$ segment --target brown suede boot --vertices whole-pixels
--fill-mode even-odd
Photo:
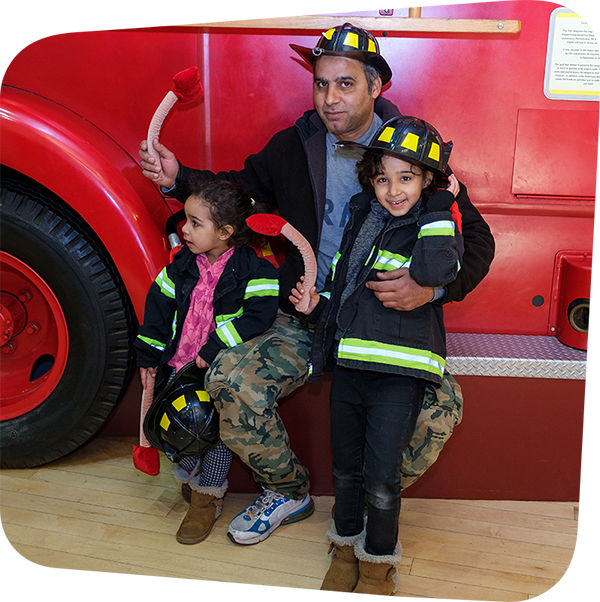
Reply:
[[[221,513],[226,486],[223,488],[204,488],[200,492],[191,487],[191,496],[190,507],[180,526],[176,536],[177,541],[182,544],[196,544],[205,540],[210,533],[214,524]]]
[[[398,567],[401,561],[401,547],[399,542],[393,555],[378,556],[367,553],[364,548],[364,539],[355,546],[355,553],[358,559],[359,565],[359,577],[358,582],[353,592],[358,593],[385,595],[390,596],[399,588],[399,580]]]
[[[190,485],[187,483],[182,483],[181,490],[182,496],[187,503],[191,503],[191,490],[192,492]]]
[[[358,562],[354,552],[354,546],[360,538],[361,534],[350,537],[343,537],[338,535],[334,525],[326,534],[327,539],[331,544],[328,552],[332,554],[331,564],[325,577],[320,589],[329,591],[352,592],[356,585],[359,577]]]

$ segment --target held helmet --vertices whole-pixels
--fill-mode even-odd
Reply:
[[[290,43],[290,47],[312,66],[315,60],[322,55],[328,55],[341,56],[357,60],[373,67],[380,73],[383,85],[390,81],[392,74],[390,67],[380,53],[378,44],[374,36],[369,32],[361,28],[346,23],[340,26],[330,29],[322,34],[315,48],[309,48]]]
[[[183,367],[155,398],[146,415],[143,426],[145,436],[152,446],[164,452],[170,461],[178,463],[184,456],[193,456],[205,453],[217,445],[219,441],[219,416],[209,395],[204,389],[204,377],[207,369],[200,370],[193,361]]]
[[[440,175],[444,175],[452,148],[453,142],[445,143],[437,130],[423,119],[407,116],[399,116],[391,119],[381,125],[368,145],[363,145],[350,141],[341,141],[337,143],[338,147],[380,150]]]

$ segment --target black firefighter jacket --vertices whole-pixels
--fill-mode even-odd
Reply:
[[[422,286],[446,286],[454,280],[462,265],[463,251],[462,238],[452,219],[450,208],[455,199],[449,191],[438,191],[428,202],[424,210],[420,202],[404,216],[390,217],[374,241],[368,259],[357,275],[353,289],[340,308],[340,297],[346,283],[349,256],[359,231],[371,209],[372,191],[363,191],[351,199],[350,208],[351,213],[338,254],[334,260],[320,302],[307,319],[311,322],[317,322],[311,356],[312,370],[310,380],[318,381],[333,353],[337,353],[336,363],[349,368],[407,375],[426,380],[436,385],[440,385],[444,371],[446,349],[442,302],[432,302],[410,311],[399,311],[385,307],[365,285],[367,280],[377,280],[376,272],[408,266],[412,278]]]
[[[266,331],[272,324],[277,314],[279,289],[277,270],[268,260],[258,257],[250,247],[237,248],[228,261],[215,289],[213,304],[216,329],[211,332],[206,344],[199,350],[199,354],[209,365],[221,350],[244,342]],[[172,262],[164,268],[151,285],[146,300],[144,322],[140,327],[134,344],[138,367],[158,367],[156,384],[160,386],[165,365],[175,354],[182,332],[183,324],[189,308],[191,294],[199,279],[199,271],[195,256],[185,245],[175,256]]]

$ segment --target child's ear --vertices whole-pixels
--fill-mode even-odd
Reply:
[[[234,233],[234,229],[232,225],[227,225],[220,228],[219,231],[218,235],[221,240],[225,241],[231,237]]]
[[[424,174],[423,185],[423,189],[427,188],[432,182],[433,180],[433,175],[431,172],[425,171]]]

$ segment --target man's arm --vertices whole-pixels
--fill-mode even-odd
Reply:
[[[461,213],[464,245],[464,254],[461,269],[456,279],[445,287],[445,293],[442,299],[443,303],[461,300],[478,285],[488,272],[494,256],[495,248],[494,240],[489,227],[475,206],[470,202],[465,185],[460,184],[460,190],[456,199]],[[419,286],[410,276],[407,268],[379,273],[380,282],[374,281],[367,282],[366,286],[375,291],[375,295],[385,306],[401,311],[410,311],[433,300],[436,292],[433,288]]]

